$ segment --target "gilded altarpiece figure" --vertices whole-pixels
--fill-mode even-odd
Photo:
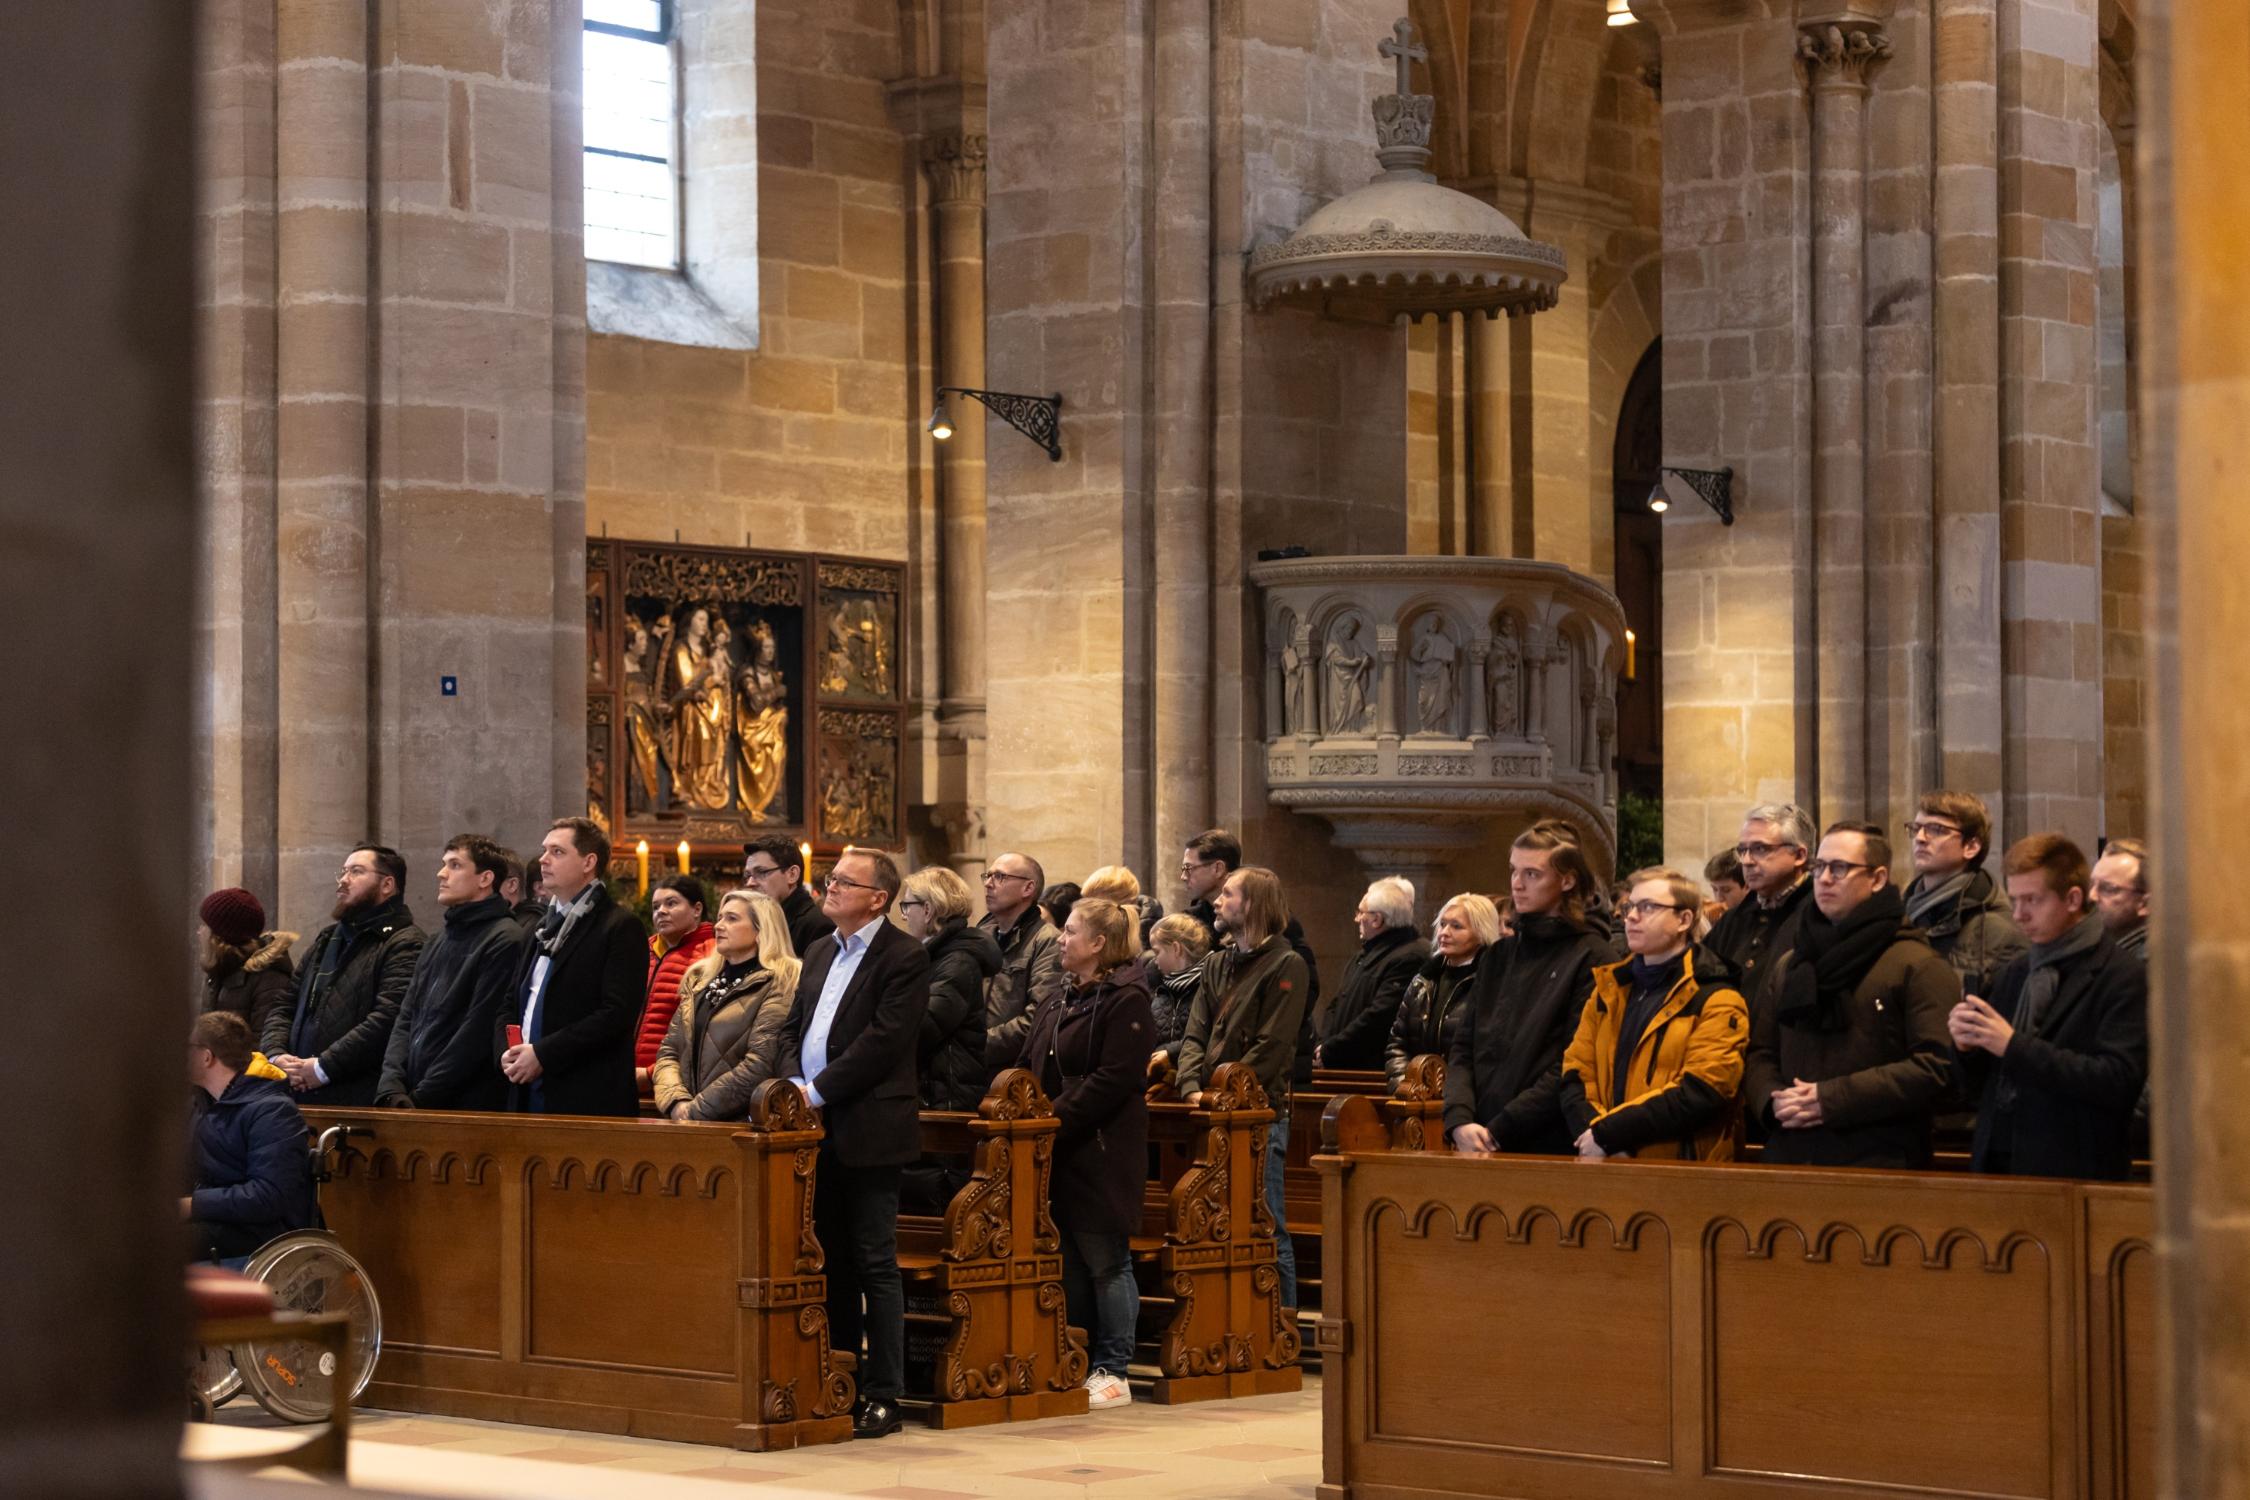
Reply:
[[[781,832],[831,848],[844,842],[895,845],[901,825],[900,566],[877,561],[599,539],[588,542],[589,707],[588,811],[610,831],[621,860],[644,838],[668,865],[679,842],[718,847],[719,860],[756,833]],[[845,710],[854,732],[839,737],[826,731],[835,710]]]

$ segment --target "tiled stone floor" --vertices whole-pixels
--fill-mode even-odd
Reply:
[[[547,1500],[738,1500],[850,1495],[900,1500],[975,1500],[979,1497],[1019,1497],[1023,1500],[1309,1500],[1320,1475],[1319,1383],[1310,1374],[1301,1393],[1171,1407],[1142,1403],[1081,1417],[941,1433],[913,1422],[895,1438],[768,1454],[741,1454],[718,1448],[418,1415],[362,1412],[355,1423],[351,1459],[354,1484],[411,1494],[470,1497],[540,1496]],[[216,1424],[188,1427],[187,1456],[243,1453],[278,1442],[271,1420],[245,1397],[221,1410]]]

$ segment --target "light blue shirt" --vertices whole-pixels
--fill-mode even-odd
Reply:
[[[837,954],[830,967],[800,1046],[801,1075],[792,1080],[805,1091],[809,1103],[817,1109],[825,1103],[811,1082],[828,1068],[830,1035],[837,1010],[867,950],[874,921],[847,937],[839,936]]]

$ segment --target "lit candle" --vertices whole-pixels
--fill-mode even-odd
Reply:
[[[679,874],[690,874],[691,854],[691,847],[688,841],[683,839],[677,846],[677,858]]]
[[[1637,680],[1636,650],[1637,646],[1636,633],[1629,628],[1625,632],[1625,664],[1624,675],[1627,680]]]
[[[808,841],[801,841],[799,848],[801,857],[801,883],[809,884],[812,877],[812,847]]]
[[[646,839],[641,839],[636,846],[638,885],[638,896],[644,900],[648,894],[650,879],[650,845]]]

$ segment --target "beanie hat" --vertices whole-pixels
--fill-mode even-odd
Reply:
[[[237,947],[249,946],[265,929],[266,917],[261,903],[255,895],[243,888],[225,888],[210,894],[201,905],[199,914],[203,923],[219,941]]]

